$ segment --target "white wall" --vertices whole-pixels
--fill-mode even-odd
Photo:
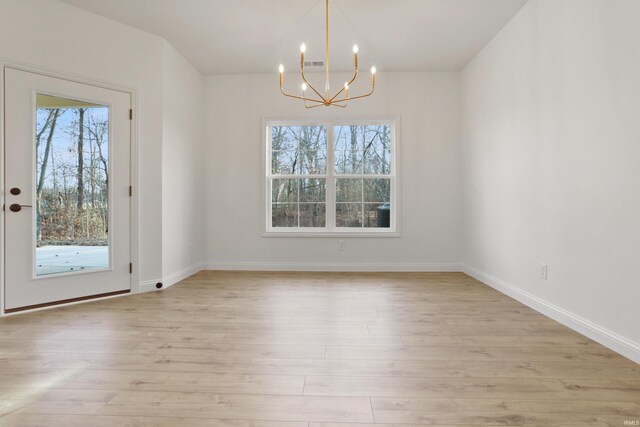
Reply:
[[[203,201],[204,183],[202,177],[204,160],[202,154],[204,138],[203,110],[204,106],[203,76],[170,45],[165,42],[164,50],[163,87],[163,98],[162,195],[162,234],[163,240],[162,263],[164,285],[172,284],[198,271],[202,259],[204,238],[203,227]]]
[[[640,1],[613,0],[531,0],[463,72],[464,133],[463,140],[465,259],[471,273],[633,358],[640,360],[640,322],[637,315],[640,298],[640,85],[640,24]],[[548,280],[539,280],[539,263],[548,263]]]
[[[206,259],[210,268],[303,269],[403,269],[414,270],[440,268],[451,270],[461,257],[461,179],[459,146],[460,132],[460,90],[459,73],[395,73],[379,75],[377,92],[373,97],[355,102],[351,108],[305,110],[299,102],[283,97],[279,92],[277,73],[266,75],[231,75],[206,77],[206,103],[207,143],[206,160],[207,234]],[[298,118],[328,116],[397,116],[401,118],[402,188],[401,238],[345,238],[345,251],[338,251],[338,238],[263,238],[261,167],[261,118]],[[364,90],[369,77],[365,74],[362,78]],[[295,75],[286,76],[293,86]]]
[[[139,187],[135,189],[139,202],[139,279],[147,287],[165,279],[172,282],[202,258],[202,233],[199,229],[202,219],[201,159],[202,127],[200,123],[203,101],[203,81],[201,75],[161,38],[57,1],[49,0],[0,0],[0,59],[78,76],[92,80],[135,88],[137,97],[138,171]]]

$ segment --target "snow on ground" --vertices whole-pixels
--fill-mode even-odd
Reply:
[[[108,256],[108,246],[45,246],[36,248],[36,275],[43,275],[105,268],[109,266]]]

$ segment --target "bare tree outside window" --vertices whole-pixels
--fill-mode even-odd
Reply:
[[[44,105],[36,110],[35,142],[36,146],[36,259],[38,274],[50,274],[81,269],[106,267],[108,238],[109,198],[108,192],[109,184],[109,108],[77,102],[83,106],[50,107]],[[66,254],[64,258],[69,265],[57,265],[51,260],[57,257],[56,248],[64,247],[85,248],[85,250],[77,249],[78,259],[90,252],[97,255],[83,258],[82,265],[75,265]]]
[[[299,229],[304,228],[343,229],[391,228],[390,214],[392,207],[393,151],[392,128],[389,124],[367,125],[295,125],[270,127],[270,153],[269,190],[271,195],[270,224],[273,229]],[[328,191],[327,186],[331,186],[332,191]]]

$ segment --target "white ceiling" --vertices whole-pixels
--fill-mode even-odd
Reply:
[[[61,0],[73,5],[163,37],[204,74],[249,73],[274,72],[280,62],[290,69],[298,67],[300,43],[307,43],[307,60],[324,59],[324,0]],[[331,68],[346,70],[352,67],[352,44],[359,44],[361,69],[367,69],[372,65],[383,71],[460,70],[489,41],[528,0],[330,0]]]

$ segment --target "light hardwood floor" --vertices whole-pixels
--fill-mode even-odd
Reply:
[[[202,272],[165,291],[118,298],[0,319],[0,426],[112,426],[355,427],[405,425],[429,425],[624,426],[624,421],[640,420],[640,366],[520,304],[465,275],[456,273],[410,273],[406,274]]]

